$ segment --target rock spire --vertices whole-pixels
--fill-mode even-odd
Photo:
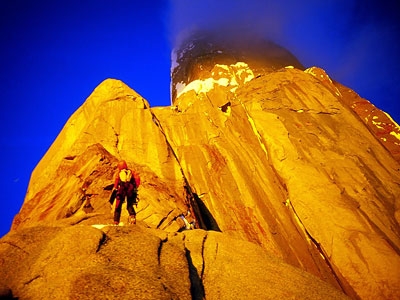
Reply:
[[[366,119],[357,109],[366,102],[354,92],[331,79],[323,70],[316,67],[305,69],[286,51],[278,53],[281,59],[261,61],[257,55],[230,55],[216,47],[202,56],[193,56],[189,46],[180,52],[173,74],[174,99],[171,107],[151,107],[147,101],[119,80],[109,79],[100,84],[86,101],[70,118],[51,147],[33,172],[24,204],[15,218],[12,231],[0,240],[0,257],[4,267],[0,271],[0,290],[19,298],[34,298],[43,290],[48,298],[93,298],[99,293],[111,297],[172,299],[271,299],[284,298],[321,299],[392,299],[400,297],[400,203],[400,180],[398,156],[398,125],[375,108]],[[139,190],[138,221],[135,226],[109,226],[112,217],[108,203],[114,170],[120,158],[140,173],[142,184]],[[186,231],[181,214],[196,222],[197,230]],[[391,141],[370,126],[381,126],[384,121]]]

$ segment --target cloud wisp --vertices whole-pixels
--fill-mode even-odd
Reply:
[[[301,2],[292,0],[273,1],[257,0],[221,0],[217,1],[209,0],[170,0],[169,33],[170,42],[174,49],[194,31],[207,31],[224,36],[233,36],[237,39],[255,37],[272,41],[284,47],[296,56],[305,67],[316,66],[324,68],[331,77],[348,86],[381,108],[389,112],[398,120],[400,112],[395,103],[400,94],[399,87],[400,83],[394,69],[399,63],[399,43],[397,33],[400,27],[395,14],[398,5],[370,0],[361,2],[354,0],[332,0],[324,1],[310,0]]]

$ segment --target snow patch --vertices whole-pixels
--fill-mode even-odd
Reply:
[[[230,81],[230,85],[235,86],[239,85],[238,84],[238,83],[235,77],[232,77]]]
[[[113,224],[95,224],[91,225],[91,226],[100,230],[106,227],[120,226],[124,226],[124,224],[125,223],[121,222],[117,225]]]
[[[238,62],[234,65],[231,65],[231,67],[242,68],[248,68],[248,65],[246,63],[242,62]]]
[[[214,84],[217,84],[223,86],[228,86],[230,81],[226,78],[221,78],[217,80],[216,80],[212,78],[208,78],[204,80],[197,80],[190,82],[187,86],[181,85],[184,87],[180,90],[179,91],[177,87],[177,97],[191,90],[192,90],[197,94],[203,93],[207,93],[208,92],[214,88]]]
[[[389,119],[398,130],[400,133],[400,127],[392,118],[389,114],[383,111],[383,112]]]
[[[384,127],[383,126],[379,126],[383,123],[381,122],[377,122],[373,120],[372,119],[372,124],[376,126],[376,127],[380,129],[384,129]],[[374,116],[373,119],[375,118]]]
[[[109,226],[111,225],[103,224],[93,224],[95,225],[90,225],[93,227],[101,230],[102,229],[105,227]]]
[[[184,83],[180,82],[176,84],[177,98],[183,94],[192,90],[197,94],[206,93],[213,89],[215,85],[226,87],[231,86],[233,87],[229,90],[233,93],[242,81],[244,85],[245,84],[255,78],[253,71],[249,68],[247,64],[243,62],[237,62],[236,64],[226,65],[216,64],[214,68],[221,69],[221,71],[218,71],[218,75],[224,76],[224,73],[226,77],[222,77],[218,79],[210,78],[202,79],[198,79],[193,81],[186,85]],[[213,72],[212,75],[214,76],[216,72]]]
[[[183,82],[180,82],[176,83],[175,87],[177,95],[178,95],[183,91],[186,86]]]
[[[400,133],[397,133],[393,131],[389,133],[391,134],[390,135],[394,136],[396,139],[400,140]]]
[[[394,136],[396,139],[400,140],[400,126],[392,119],[390,115],[385,112],[383,112],[387,117],[391,123],[390,125],[393,125],[394,129],[397,129],[394,131],[393,129],[390,133],[390,135]],[[377,128],[381,129],[385,129],[384,125],[389,125],[385,122],[382,122],[378,121],[379,117],[377,116],[373,116],[372,119],[372,124],[376,126]],[[383,138],[382,138],[381,139],[385,141],[387,140]]]
[[[214,66],[227,70],[225,71],[229,71],[229,67],[226,65],[217,64]]]

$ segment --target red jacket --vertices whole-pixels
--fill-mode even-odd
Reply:
[[[132,175],[132,179],[134,180],[136,184],[136,188],[138,188],[140,184],[140,178],[139,174],[132,170],[131,171]],[[119,176],[120,170],[117,170],[114,176],[114,189],[117,189],[119,184],[120,179]]]

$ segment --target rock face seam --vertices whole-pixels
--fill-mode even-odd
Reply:
[[[386,234],[382,231],[378,225],[374,223],[364,211],[361,207],[358,207],[358,210],[372,228],[378,232],[382,237],[391,247],[398,255],[400,255],[400,251],[399,247],[396,246]]]
[[[162,249],[164,245],[164,244],[168,242],[168,235],[166,238],[162,239],[160,239],[159,244],[157,250],[158,265],[161,265],[161,257]]]
[[[35,276],[29,280],[25,282],[24,281],[24,285],[28,285],[35,281],[36,280],[42,277],[42,275],[37,275]]]
[[[170,150],[179,166],[180,170],[181,173],[185,183],[185,190],[189,195],[189,201],[186,202],[186,204],[193,214],[199,227],[203,229],[207,229],[207,228],[204,223],[200,210],[197,204],[193,200],[195,196],[192,190],[190,183],[185,174],[179,159],[174,150],[168,138],[166,133],[163,128],[161,123],[157,117],[151,109],[150,110],[150,111],[152,115],[153,121],[159,129],[165,139],[165,141],[169,150]]]
[[[191,287],[190,287],[192,298],[194,300],[200,300],[205,299],[204,290],[204,286],[202,281],[198,274],[197,270],[194,265],[192,259],[190,249],[189,251],[186,247],[185,250],[185,255],[188,262]]]
[[[166,220],[167,220],[170,215],[174,210],[170,210],[165,217],[162,218],[156,228],[159,229],[164,222]],[[173,220],[169,221],[172,222],[172,221]]]
[[[200,275],[201,280],[203,281],[206,264],[205,257],[205,246],[208,235],[206,234],[203,239],[202,241],[201,248],[202,263],[202,267]]]
[[[245,114],[246,113],[248,121],[255,135],[259,142],[261,148],[264,152],[266,155],[267,160],[269,160],[267,147],[255,124],[253,119],[250,114],[246,106],[241,100],[240,98],[236,98],[244,110]]]
[[[10,241],[0,241],[0,244],[6,244],[16,248],[21,251],[25,253],[23,254],[29,254],[29,252],[28,252],[14,243],[13,243]]]
[[[102,237],[99,241],[98,248],[97,246],[96,253],[98,253],[100,251],[101,247],[105,245],[107,243],[107,239],[108,239],[106,234],[103,231],[102,233]]]
[[[287,201],[287,203],[290,207],[295,217],[298,221],[297,224],[302,227],[301,228],[303,232],[307,235],[309,239],[313,244],[323,258],[323,260],[326,264],[335,278],[337,282],[341,288],[343,292],[350,292],[345,287],[342,282],[341,278],[343,278],[342,276],[338,276],[327,255],[322,246],[310,233],[307,229],[304,224],[301,220],[299,215],[297,214],[295,209],[293,205],[290,201]],[[347,283],[346,286],[350,286]]]

